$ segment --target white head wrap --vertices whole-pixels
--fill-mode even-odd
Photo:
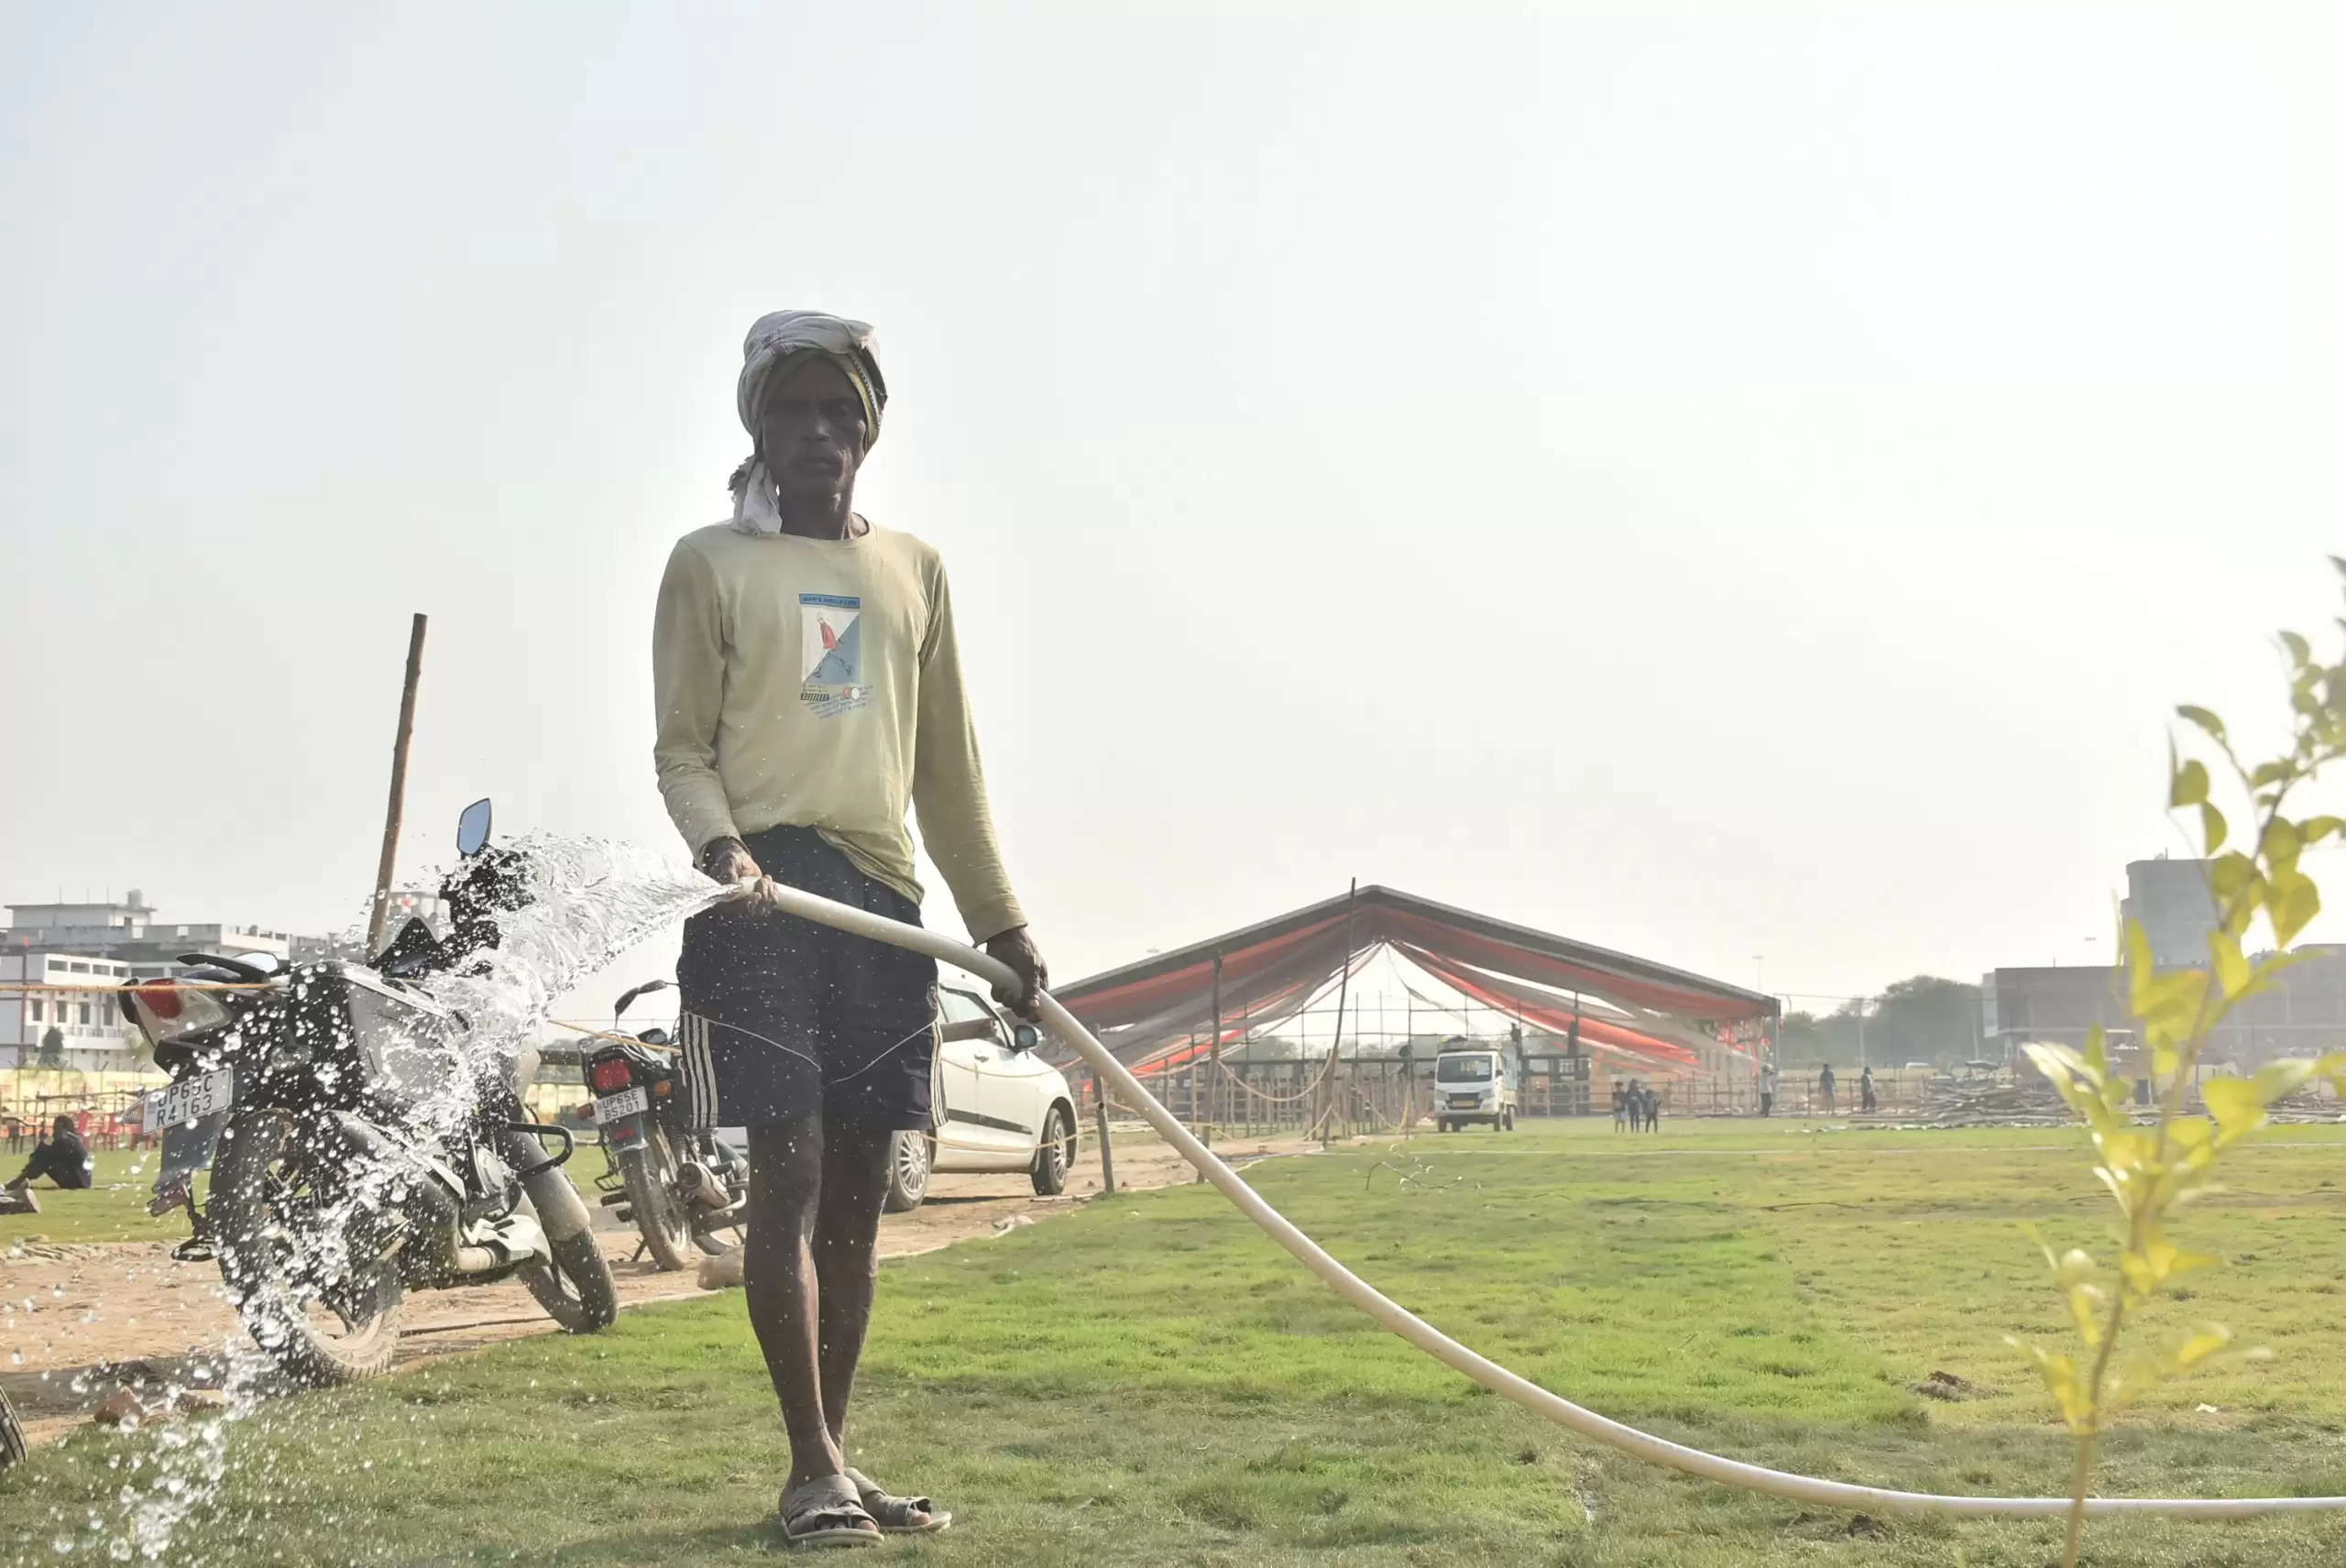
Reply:
[[[767,384],[777,372],[786,373],[817,354],[832,359],[854,385],[865,407],[865,451],[877,437],[887,392],[872,349],[872,330],[867,323],[815,311],[782,311],[761,317],[749,331],[743,345],[744,364],[737,385],[737,408],[741,422],[755,440],[757,418]],[[754,452],[735,472],[731,484],[735,505],[732,526],[742,532],[773,534],[783,530],[774,484],[761,455]]]

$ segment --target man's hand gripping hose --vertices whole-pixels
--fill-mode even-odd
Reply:
[[[1662,1439],[1588,1410],[1500,1366],[1427,1323],[1362,1280],[1281,1215],[1157,1102],[1133,1075],[1047,991],[1039,995],[1041,1022],[1096,1069],[1113,1096],[1132,1107],[1231,1202],[1340,1296],[1389,1331],[1489,1390],[1573,1432],[1639,1459],[1738,1487],[1840,1510],[2001,1518],[2059,1518],[2071,1507],[2066,1497],[2002,1497],[1913,1493],[1803,1476],[1717,1456]],[[941,934],[905,925],[762,878],[726,894],[945,961],[1002,987],[1017,988],[1019,979],[1005,965]],[[2086,1506],[2091,1516],[2143,1514],[2209,1519],[2346,1508],[2346,1496],[2230,1499],[2093,1498]]]

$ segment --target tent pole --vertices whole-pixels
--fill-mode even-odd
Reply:
[[[1102,1169],[1103,1192],[1112,1196],[1117,1191],[1113,1162],[1113,1150],[1110,1134],[1105,1085],[1099,1070],[1095,1066],[1091,1075],[1095,1108],[1096,1130]]]
[[[1329,1087],[1326,1110],[1321,1119],[1322,1149],[1328,1146],[1331,1122],[1337,1103],[1334,1093],[1336,1065],[1340,1060],[1344,1011],[1354,945],[1354,927],[1357,893],[1357,880],[1355,876],[1348,892],[1345,920],[1345,939],[1340,972],[1340,985],[1334,1032],[1331,1047],[1331,1064],[1325,1080]]]
[[[1222,956],[1218,948],[1213,956],[1211,977],[1211,996],[1212,1031],[1209,1045],[1209,1059],[1218,1070],[1221,1066],[1221,1049],[1222,1031]],[[1212,1118],[1209,1113],[1201,1121],[1201,1141],[1209,1150],[1212,1145]],[[1219,1090],[1219,1070],[1209,1076],[1207,1091],[1210,1102]],[[1205,1180],[1204,1170],[1200,1168],[1196,1179],[1200,1184]]]

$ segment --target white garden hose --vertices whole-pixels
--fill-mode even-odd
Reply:
[[[1361,1279],[1290,1223],[1175,1119],[1065,1007],[1047,993],[1040,998],[1041,1020],[1140,1112],[1146,1121],[1244,1213],[1343,1298],[1389,1331],[1486,1388],[1570,1431],[1640,1459],[1737,1487],[1841,1510],[2001,1518],[2049,1518],[2065,1516],[2071,1505],[2066,1497],[2003,1497],[1907,1492],[1814,1478],[1750,1464],[1686,1447],[1599,1415],[1527,1380],[1440,1332]],[[768,881],[760,890],[773,907],[824,925],[937,958],[1010,990],[1019,987],[1018,978],[1001,962],[947,937]],[[2346,1508],[2346,1497],[2227,1499],[2092,1498],[2085,1506],[2091,1516],[2143,1514],[2209,1519]]]

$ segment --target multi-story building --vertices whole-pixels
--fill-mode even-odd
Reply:
[[[320,954],[326,941],[253,925],[163,923],[154,919],[155,911],[134,888],[121,901],[11,905],[9,927],[0,931],[0,980],[41,986],[117,986],[133,980],[166,978],[181,970],[181,954],[207,951],[236,955],[266,952],[286,960]],[[44,1039],[52,1027],[60,1035],[61,1065],[73,1070],[119,1072],[137,1070],[143,1057],[141,1037],[124,1021],[112,996],[89,991],[0,991],[0,1067],[37,1066]]]
[[[2251,1069],[2277,1057],[2316,1056],[2346,1046],[2346,946],[2309,944],[2298,948],[2302,960],[2277,972],[2268,990],[2233,1007],[2211,1035],[2203,1060]],[[2121,967],[2000,968],[1982,978],[1984,1033],[2013,1060],[2025,1042],[2059,1043],[2081,1048],[2097,1025],[2120,1047],[2132,1045],[2138,1030],[2127,999],[2127,978]],[[2207,938],[2218,923],[2209,861],[2160,859],[2130,863],[2122,915],[2142,924],[2160,968],[2198,968],[2210,963]]]
[[[2128,894],[2121,904],[2121,917],[2141,922],[2159,966],[2184,968],[2204,966],[2210,960],[2207,938],[2219,926],[2218,912],[2211,879],[2211,862],[2204,860],[2174,860],[2163,857],[2127,865]]]
[[[57,1066],[83,1072],[127,1072],[138,1069],[141,1040],[122,1018],[114,998],[105,992],[61,988],[119,985],[131,978],[128,965],[121,960],[12,945],[0,951],[0,980],[60,990],[0,990],[0,1068],[40,1066],[42,1042],[53,1030],[58,1036]]]

